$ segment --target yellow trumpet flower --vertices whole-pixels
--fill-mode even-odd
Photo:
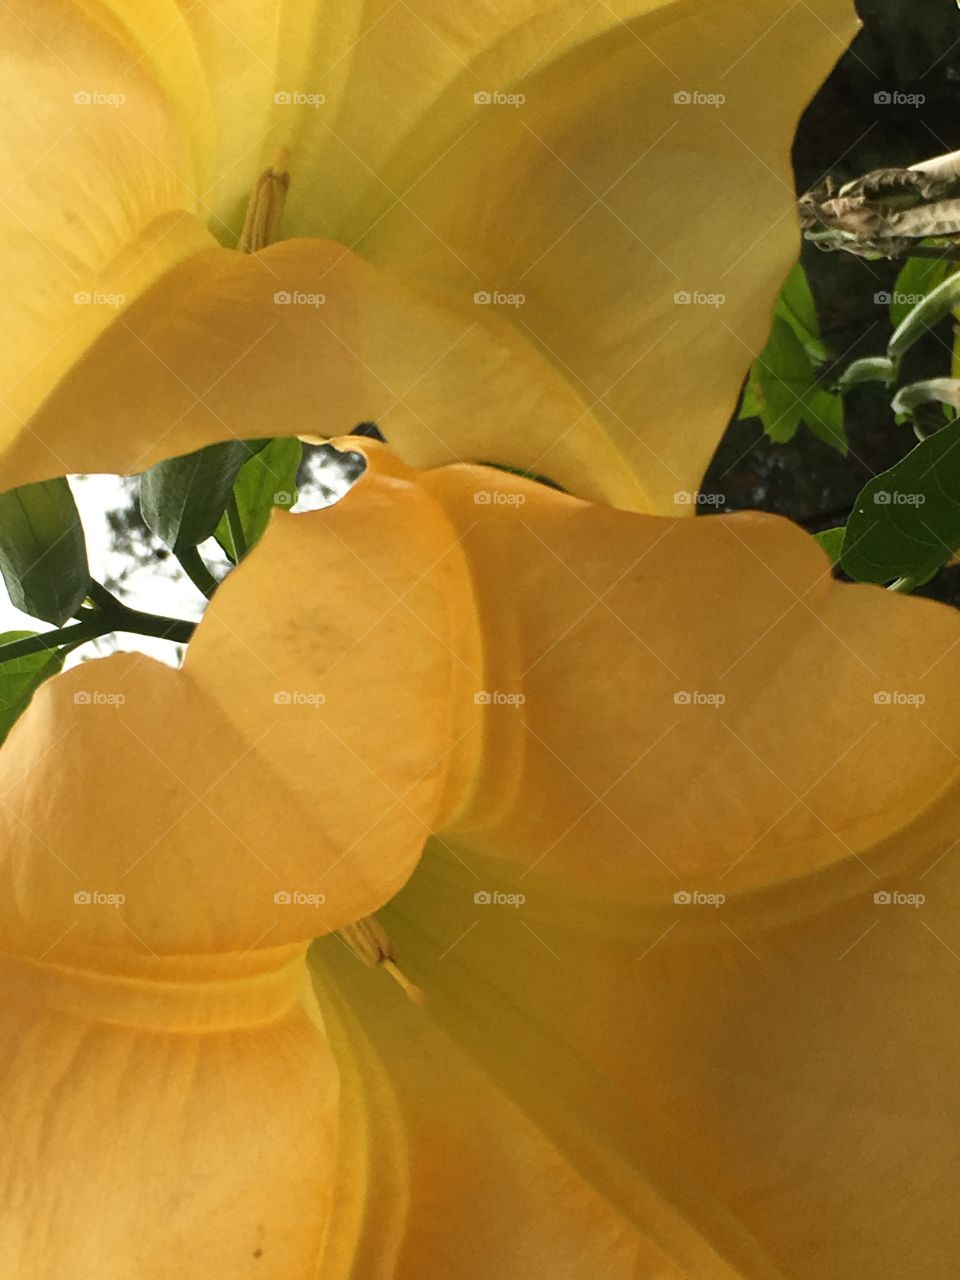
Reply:
[[[446,1280],[662,1276],[703,1280],[948,1279],[957,1258],[953,1127],[960,1069],[956,838],[960,733],[951,692],[960,676],[960,622],[942,606],[836,583],[813,540],[777,517],[742,515],[693,521],[616,512],[485,467],[410,471],[383,446],[367,445],[368,472],[334,509],[275,519],[261,544],[218,590],[178,672],[131,654],[82,665],[42,686],[0,753],[0,934],[4,950],[0,1257],[9,1276]],[[322,573],[323,590],[291,590]]]
[[[6,488],[69,471],[134,471],[219,439],[280,434],[336,435],[374,419],[403,458],[421,467],[459,460],[507,464],[550,476],[574,493],[629,509],[673,513],[672,494],[695,489],[735,403],[746,361],[763,346],[773,300],[797,250],[790,145],[798,115],[854,30],[851,0],[608,0],[595,4],[502,0],[456,6],[392,1],[335,5],[317,0],[7,0],[0,13],[8,103],[0,224],[6,249],[0,382],[0,483]]]

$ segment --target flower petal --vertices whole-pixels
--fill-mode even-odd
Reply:
[[[351,1052],[363,1048],[376,1053],[404,1129],[409,1186],[403,1241],[390,1280],[484,1280],[493,1271],[503,1280],[580,1280],[586,1273],[618,1280],[647,1276],[676,1280],[693,1274],[716,1280],[741,1280],[742,1274],[728,1264],[636,1173],[633,1179],[638,1199],[647,1202],[656,1230],[645,1236],[583,1174],[518,1105],[460,1049],[427,1010],[411,1005],[384,976],[363,968],[344,948],[335,943],[317,946],[314,965],[323,1012],[348,1011]],[[362,1084],[366,1100],[381,1098],[385,1085],[377,1086],[368,1058],[363,1064]],[[375,1216],[364,1239],[375,1251],[380,1230]],[[672,1252],[664,1246],[672,1228],[684,1243]]]
[[[333,241],[287,241],[250,257],[218,249],[180,264],[135,302],[74,367],[1,460],[4,484],[20,484],[64,471],[135,471],[217,440],[287,434],[337,436],[364,420],[378,420],[406,455],[413,456],[446,440],[454,419],[464,457],[485,455],[494,421],[510,422],[519,441],[531,420],[565,421],[579,412],[577,397],[562,375],[548,368],[508,327],[482,325],[401,286]],[[624,503],[640,500],[637,482],[596,424],[585,419],[569,446],[577,452],[583,487],[597,498],[611,492]],[[599,457],[609,463],[602,475],[593,465]]]
[[[511,416],[488,420],[483,452],[459,433],[460,413],[411,444],[400,433],[386,433],[409,460],[422,467],[462,459],[518,466],[550,477],[573,492],[635,509],[678,515],[674,494],[695,491],[733,411],[748,367],[765,342],[773,300],[796,256],[798,239],[790,147],[798,116],[855,29],[854,7],[845,0],[784,6],[777,0],[730,0],[709,4],[680,2],[557,7],[556,44],[545,14],[533,15],[457,74],[420,130],[384,164],[372,163],[380,182],[354,211],[351,245],[382,270],[492,331],[510,329],[531,352],[530,377],[540,363],[564,376],[579,396],[576,410],[558,419],[532,416],[521,399],[522,429]],[[352,71],[359,86],[382,65],[388,30],[359,44]],[[607,442],[584,479],[582,461],[599,421]],[[451,378],[451,404],[474,395]],[[638,494],[627,494],[618,472],[634,476]],[[370,102],[370,136],[384,114]],[[390,24],[399,29],[408,17],[398,5]],[[372,149],[354,141],[351,154]]]
[[[333,511],[277,518],[258,548],[220,588],[191,645],[184,670],[178,672],[132,653],[83,664],[43,685],[0,752],[2,851],[0,858],[0,934],[5,949],[36,957],[55,947],[57,960],[90,947],[169,954],[237,952],[311,938],[369,915],[399,890],[415,865],[427,835],[470,773],[469,730],[478,709],[461,686],[474,684],[466,665],[476,644],[471,599],[461,564],[448,554],[446,515],[416,484],[387,482],[387,492],[362,485]],[[389,545],[398,517],[411,525],[401,544]],[[298,584],[322,583],[304,596]]]
[[[960,620],[943,606],[833,582],[826,559],[808,536],[776,517],[750,516],[671,521],[598,509],[511,476],[454,467],[423,479],[452,516],[474,576],[486,654],[483,759],[466,804],[446,822],[406,888],[381,914],[405,970],[427,993],[427,1008],[590,1182],[687,1274],[716,1274],[693,1260],[693,1240],[748,1277],[899,1277],[913,1269],[948,1280],[959,1242],[952,1209],[955,1155],[949,1118],[960,1114],[960,1035],[952,1009],[960,990],[956,920],[959,729],[952,692],[960,675]]]
[[[351,1106],[341,1095],[337,1065],[324,1032],[300,947],[290,955],[231,956],[227,964],[207,965],[194,958],[175,963],[147,956],[137,967],[71,969],[4,958],[0,1018],[0,1079],[5,1140],[0,1158],[0,1246],[7,1274],[193,1280],[217,1274],[271,1280],[313,1280],[322,1254],[324,1275],[339,1280],[353,1273],[335,1255],[348,1256],[357,1223],[337,1213],[364,1182]]]
[[[137,48],[111,22],[92,19],[89,8],[63,2],[12,0],[0,13],[7,93],[17,116],[4,131],[4,197],[0,210],[0,227],[5,245],[2,320],[7,338],[0,353],[0,449],[13,440],[52,385],[126,305],[174,263],[214,242],[196,217],[194,162],[170,105],[139,59]],[[46,473],[68,469],[51,458]]]
[[[332,435],[376,417],[400,453],[418,466],[451,460],[495,461],[549,474],[576,493],[631,509],[671,510],[674,493],[694,490],[729,414],[751,354],[762,345],[770,304],[796,248],[787,153],[797,113],[852,29],[849,0],[818,0],[783,12],[770,0],[704,7],[693,0],[620,0],[613,6],[493,5],[479,14],[365,6],[175,4],[142,0],[94,23],[84,9],[50,3],[11,20],[18,37],[25,76],[43,62],[42,109],[10,166],[33,176],[18,185],[18,233],[37,245],[11,295],[21,340],[9,349],[2,481],[8,486],[72,470],[131,470],[246,430],[253,415],[292,435],[313,412],[319,386]],[[294,175],[284,231],[330,237],[326,244],[245,264],[200,252],[214,242],[199,220],[232,245],[247,193],[278,142],[292,146]],[[75,83],[111,84],[124,84],[122,108],[77,106],[69,129],[57,104]],[[339,296],[322,318],[299,305],[278,324],[272,293]],[[74,294],[130,301],[148,292],[80,359],[114,315],[110,304],[75,307]],[[677,92],[726,93],[723,109],[674,102]],[[522,110],[476,100],[496,90],[525,94]],[[725,295],[726,305],[673,305],[677,293]],[[80,214],[47,195],[80,187]],[[526,296],[522,306],[474,303],[499,293]],[[43,397],[78,358],[81,365],[32,417]],[[273,373],[269,410],[263,403],[265,369]],[[143,391],[125,366],[150,375]]]

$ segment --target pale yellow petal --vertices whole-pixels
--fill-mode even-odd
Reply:
[[[765,341],[773,302],[799,248],[790,148],[798,117],[856,28],[853,6],[845,0],[786,6],[776,0],[726,0],[712,3],[682,2],[559,7],[524,21],[473,61],[466,60],[421,128],[394,153],[351,215],[351,245],[383,270],[489,330],[511,329],[529,352],[531,388],[542,364],[565,377],[580,400],[574,412],[544,420],[526,395],[517,402],[523,426],[509,416],[489,419],[482,452],[457,421],[415,435],[386,434],[418,466],[464,459],[523,467],[549,476],[573,492],[635,509],[685,515],[674,495],[695,491],[738,401],[742,380]],[[398,5],[372,39],[357,48],[346,130],[361,128],[360,88],[387,61],[386,41],[401,49],[409,11]],[[606,442],[583,476],[583,459],[599,422]],[[450,403],[472,399],[475,387],[450,380]],[[640,496],[626,494],[617,473],[625,468],[635,479]],[[375,93],[367,135],[377,137],[372,111],[393,112]],[[348,152],[381,152],[363,136]]]
[[[6,336],[0,356],[0,448],[5,448],[26,426],[33,411],[52,386],[102,330],[114,323],[126,305],[172,264],[213,242],[197,218],[193,158],[163,91],[147,72],[137,49],[112,23],[65,2],[34,4],[14,0],[0,12],[0,36],[4,49],[7,124],[3,131],[3,199],[0,203],[0,227],[5,245],[3,299],[0,310]],[[47,473],[68,469],[52,457]],[[16,481],[0,472],[5,487]]]
[[[251,257],[220,249],[182,262],[136,301],[64,379],[2,459],[2,476],[11,486],[65,471],[134,471],[217,440],[287,434],[337,436],[365,420],[378,420],[402,453],[416,455],[424,438],[440,448],[453,423],[465,457],[486,456],[494,423],[511,424],[520,461],[536,462],[540,452],[530,422],[566,420],[580,413],[578,397],[564,377],[529,350],[509,325],[485,326],[399,284],[331,240],[284,242]],[[582,489],[598,499],[610,493],[624,506],[641,501],[642,489],[595,421],[584,419],[569,446],[576,454]]]

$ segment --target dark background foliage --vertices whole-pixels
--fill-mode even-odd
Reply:
[[[829,173],[843,183],[875,168],[911,164],[960,147],[960,10],[955,0],[857,0],[864,28],[801,119],[793,154],[798,194],[809,189]],[[896,425],[886,394],[874,384],[846,398],[850,456],[844,458],[804,428],[786,446],[769,442],[757,420],[732,422],[708,471],[703,490],[724,496],[722,509],[758,508],[783,514],[815,532],[844,522],[860,489],[872,476],[894,464],[915,443],[908,427]],[[881,355],[891,330],[887,306],[876,303],[875,294],[891,290],[901,263],[870,262],[842,253],[824,254],[808,243],[801,254],[816,298],[824,340],[843,366],[859,356]],[[948,321],[939,334],[943,343],[928,342],[917,353],[916,378],[948,375],[952,335]],[[960,605],[960,566],[950,566],[919,592]],[[924,95],[920,106],[877,103],[877,93],[898,91],[905,95]]]

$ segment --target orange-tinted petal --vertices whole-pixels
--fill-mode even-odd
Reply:
[[[826,559],[807,535],[775,517],[746,516],[677,522],[598,509],[507,475],[469,468],[435,471],[423,481],[453,517],[475,581],[486,655],[482,766],[466,804],[448,820],[406,888],[381,914],[407,972],[427,993],[427,1010],[643,1236],[655,1240],[681,1273],[718,1277],[728,1265],[745,1277],[891,1279],[914,1271],[948,1280],[956,1252],[952,1118],[960,1114],[960,1037],[952,1009],[960,990],[956,840],[960,739],[952,693],[960,673],[960,621],[945,607],[832,581]]]

